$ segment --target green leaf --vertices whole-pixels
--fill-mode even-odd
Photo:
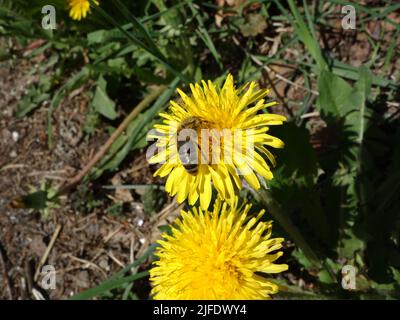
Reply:
[[[303,127],[297,127],[293,122],[287,122],[283,126],[271,127],[271,134],[278,137],[285,142],[285,147],[282,149],[278,149],[274,151],[277,158],[279,174],[287,178],[297,178],[307,182],[312,182],[317,175],[318,165],[317,157],[315,151],[310,143],[310,136],[308,130]]]
[[[29,98],[25,97],[19,102],[15,115],[17,118],[21,118],[28,114],[30,112],[40,106],[39,105],[39,104],[31,102]]]
[[[93,32],[92,32],[87,35],[88,45],[91,45],[97,43],[103,43],[108,32],[105,30],[97,30]]]
[[[41,190],[34,192],[27,195],[23,197],[23,202],[26,207],[31,209],[42,210],[40,209],[45,209],[47,205],[48,195],[47,191]]]
[[[26,95],[22,99],[18,104],[15,116],[19,118],[24,116],[35,109],[39,107],[42,103],[50,98],[49,92],[51,88],[51,78],[48,76],[41,77],[39,82],[31,87]]]
[[[316,105],[321,114],[321,116],[327,120],[343,117],[352,110],[353,110],[359,101],[359,97],[355,93],[351,85],[341,78],[331,72],[326,70],[322,70],[319,77],[318,82],[319,95],[317,99]]]
[[[346,119],[346,124],[350,124],[350,129],[357,133],[357,142],[361,144],[363,140],[364,133],[367,127],[367,120],[371,112],[366,107],[366,102],[368,97],[370,93],[372,82],[372,73],[367,67],[363,66],[359,71],[359,79],[355,86],[353,95],[355,104],[354,108],[349,114]]]
[[[89,289],[82,293],[74,296],[70,299],[73,300],[86,300],[91,298],[102,294],[113,289],[118,288],[125,284],[142,278],[148,276],[148,271],[143,271],[145,272],[136,273],[132,275],[123,278],[105,282],[98,286],[94,288]]]
[[[289,6],[294,18],[289,18],[296,32],[308,51],[316,62],[320,70],[326,70],[327,64],[321,52],[319,44],[317,40],[314,36],[315,36],[312,29],[310,33],[310,31],[302,18],[298,9],[293,0],[288,1]],[[286,10],[279,4],[278,6],[282,10]],[[276,5],[280,1],[275,1]],[[313,25],[312,24],[309,20],[309,25]],[[309,16],[306,17],[309,18]]]
[[[363,241],[357,238],[354,234],[352,230],[349,229],[344,231],[345,235],[342,240],[341,238],[341,243],[338,249],[340,258],[341,257],[347,258],[349,259],[354,258],[354,255],[357,250],[362,250],[365,246]]]
[[[325,284],[331,284],[336,282],[336,280],[325,270],[321,270],[318,274],[319,281]]]
[[[223,65],[221,57],[217,49],[216,48],[214,43],[208,32],[208,28],[206,27],[202,17],[201,11],[200,11],[194,6],[192,1],[190,1],[186,0],[186,2],[190,8],[192,12],[194,17],[196,18],[198,25],[196,32],[199,37],[205,44],[208,48],[215,59],[215,60],[220,68],[222,69]],[[190,43],[187,50],[191,50],[190,47]]]
[[[106,82],[105,80],[101,75],[98,81],[95,94],[92,103],[96,111],[97,111],[108,119],[113,120],[118,116],[115,110],[115,102],[112,101],[108,96],[106,92]]]
[[[397,284],[400,286],[400,270],[397,269],[393,267],[390,267],[391,271],[392,271],[393,277]]]
[[[312,269],[314,266],[312,262],[305,256],[301,249],[297,248],[292,252],[292,256],[296,258],[298,262],[302,265],[307,269]]]

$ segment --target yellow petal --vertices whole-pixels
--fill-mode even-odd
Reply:
[[[279,273],[288,270],[288,265],[286,264],[270,264],[270,265],[266,267],[259,271],[261,271],[267,273]]]
[[[148,160],[150,164],[153,164],[165,162],[167,158],[167,151],[166,149],[162,149],[160,152],[153,156]]]
[[[156,171],[153,176],[157,176],[164,177],[170,173],[171,171],[175,166],[175,164],[167,163],[165,164],[164,164],[157,170]]]
[[[181,179],[179,184],[179,188],[177,188],[177,202],[180,203],[181,203],[186,199],[189,192],[189,174],[186,173],[181,175]]]
[[[204,174],[201,182],[200,189],[200,203],[202,210],[207,210],[211,201],[212,194],[211,179],[211,174],[207,172],[208,173]]]
[[[246,158],[246,162],[258,173],[265,178],[269,180],[273,179],[273,175],[270,169],[266,163],[264,159],[255,152],[253,154],[253,158],[249,157]]]

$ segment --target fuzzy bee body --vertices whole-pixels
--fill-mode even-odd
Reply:
[[[200,159],[201,150],[199,144],[199,135],[201,130],[205,125],[204,121],[197,117],[189,117],[182,122],[178,128],[177,133],[177,146],[179,158],[183,166],[187,172],[194,175],[198,172]],[[180,136],[183,135],[185,139]]]

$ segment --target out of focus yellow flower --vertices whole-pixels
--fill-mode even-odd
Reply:
[[[239,208],[235,205],[231,207],[217,199],[213,212],[203,211],[198,207],[189,212],[181,211],[182,217],[176,222],[176,226],[172,227],[172,235],[164,234],[156,253],[159,259],[154,263],[154,267],[150,271],[150,280],[153,286],[152,293],[154,299],[209,299],[213,300],[228,299],[269,299],[270,295],[278,292],[278,286],[260,274],[278,273],[289,269],[286,264],[273,263],[282,255],[282,251],[274,252],[282,247],[283,238],[271,238],[272,222],[259,222],[264,213],[264,209],[255,217],[247,216],[252,205],[248,204]]]
[[[69,9],[69,15],[72,19],[80,21],[82,18],[86,18],[87,14],[90,13],[90,1],[88,0],[67,0],[67,4]],[[97,0],[93,0],[93,2],[97,5],[99,5],[99,2]]]

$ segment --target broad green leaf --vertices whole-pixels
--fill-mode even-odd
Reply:
[[[117,118],[117,114],[115,110],[115,102],[111,100],[108,96],[106,92],[106,82],[102,76],[101,76],[98,81],[94,97],[92,103],[96,111],[97,111],[108,119],[113,120]]]
[[[39,190],[39,191],[34,192],[27,195],[23,197],[23,202],[26,207],[29,208],[38,210],[46,208],[48,199],[48,192],[43,190]]]
[[[87,35],[88,43],[88,45],[91,45],[97,43],[104,43],[104,40],[106,36],[107,32],[106,30],[97,30],[93,32],[92,32]]]
[[[357,250],[362,250],[365,246],[363,241],[356,237],[351,229],[348,229],[344,231],[344,235],[342,239],[338,249],[340,258],[341,257],[347,258],[349,259],[354,258],[354,255]]]
[[[322,70],[318,80],[318,86],[319,94],[316,105],[321,114],[321,116],[327,120],[343,117],[352,110],[353,110],[359,101],[359,97],[355,93],[352,87],[346,81],[327,70]]]
[[[361,144],[363,140],[364,133],[367,127],[367,120],[371,113],[369,109],[367,109],[366,104],[368,96],[369,96],[372,82],[372,74],[367,67],[362,67],[359,71],[359,79],[355,85],[354,90],[353,97],[355,98],[355,102],[354,109],[350,111],[350,112],[346,118],[346,124],[349,124],[351,130],[357,133],[357,142]]]
[[[397,285],[399,285],[400,287],[400,270],[393,267],[390,267],[391,270],[393,274],[394,280],[396,281]]]
[[[324,270],[321,270],[318,274],[319,281],[325,284],[331,284],[336,282],[336,280],[330,275],[328,271]]]
[[[303,127],[297,127],[293,122],[288,122],[281,126],[271,127],[271,134],[280,138],[285,143],[285,147],[282,149],[277,149],[273,151],[277,158],[278,168],[281,175],[287,178],[293,178],[300,179],[303,181],[312,182],[317,175],[318,165],[317,157],[315,151],[310,143],[310,136],[308,131]]]
[[[297,248],[292,252],[292,256],[296,258],[298,262],[302,265],[307,269],[312,269],[314,266],[312,262],[305,256],[301,249]]]

